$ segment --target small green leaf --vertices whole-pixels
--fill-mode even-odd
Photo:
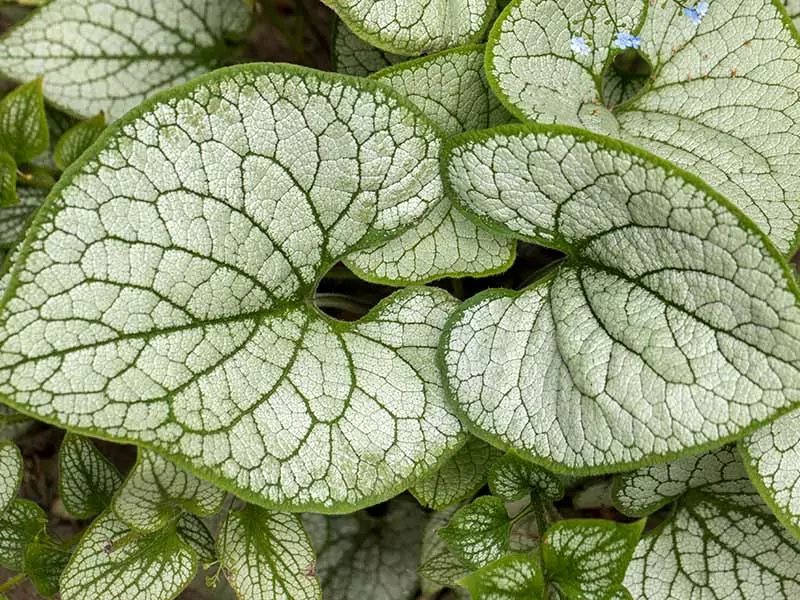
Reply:
[[[9,153],[0,151],[0,209],[3,213],[0,213],[0,232],[3,232],[6,228],[7,211],[19,202],[16,189],[17,169],[16,163]]]
[[[113,121],[157,91],[185,82],[218,66],[227,50],[225,39],[241,36],[250,24],[250,11],[240,1],[200,0],[160,0],[156,2],[141,2],[137,0],[107,0],[102,3],[87,4],[84,0],[52,0],[18,26],[10,30],[0,41],[0,69],[8,78],[24,81],[38,75],[44,75],[44,94],[53,105],[86,118],[102,110]]]
[[[465,0],[459,3],[457,9],[452,6],[452,0],[405,0],[401,2],[394,0],[322,0],[334,10],[345,24],[362,39],[388,52],[406,55],[416,55],[433,52],[468,43],[480,37],[494,13],[495,0]]]
[[[546,596],[545,582],[538,558],[534,555],[528,554],[512,554],[499,559],[461,579],[459,583],[469,591],[473,600],[545,600]]]
[[[28,500],[15,499],[0,516],[0,566],[17,571],[23,571],[25,552],[27,548],[45,528],[47,521],[44,511],[36,504]]]
[[[188,546],[194,550],[198,558],[201,562],[206,564],[214,562],[217,559],[214,538],[206,526],[200,518],[190,513],[182,513],[177,521],[176,527],[176,531],[181,540]]]
[[[0,442],[0,513],[6,510],[18,493],[22,482],[23,470],[23,462],[21,453],[17,445],[11,442]]]
[[[445,587],[450,586],[469,573],[469,569],[464,566],[460,559],[452,553],[445,542],[439,535],[439,531],[446,526],[458,507],[454,507],[441,511],[435,512],[430,517],[425,527],[423,534],[418,572],[422,578],[421,587],[424,596],[433,596]]]
[[[464,441],[464,429],[447,402],[435,356],[443,324],[458,302],[442,290],[417,287],[396,292],[356,323],[333,320],[314,305],[318,282],[334,264],[358,249],[386,241],[410,227],[443,197],[439,166],[440,137],[434,126],[410,103],[380,83],[284,65],[250,64],[219,70],[155,97],[110,127],[57,184],[26,239],[30,241],[13,270],[10,289],[0,305],[0,395],[11,405],[80,433],[145,445],[187,470],[257,504],[301,510],[348,511],[394,496],[431,470]]]
[[[501,452],[482,441],[470,436],[464,445],[438,469],[420,480],[409,490],[423,506],[436,510],[440,510],[471,497],[486,483],[487,473],[494,462],[502,456]]]
[[[564,487],[558,478],[541,467],[524,460],[512,452],[508,452],[490,468],[488,482],[491,493],[507,502],[514,502],[535,492],[544,499],[551,501],[560,499],[564,494]]]
[[[489,290],[465,302],[450,319],[443,336],[441,357],[452,398],[474,434],[556,471],[583,474],[624,470],[663,458],[685,455],[739,437],[795,405],[800,397],[800,363],[794,359],[800,351],[800,294],[791,272],[774,246],[741,212],[696,177],[634,147],[570,127],[531,125],[501,127],[451,138],[444,154],[446,180],[459,207],[498,231],[563,251],[568,257],[523,291]]]
[[[94,117],[81,122],[66,131],[59,139],[54,149],[54,162],[59,169],[63,170],[76,161],[79,157],[100,135],[106,126],[104,113],[100,113]]]
[[[381,506],[385,514],[373,517],[365,511],[343,516],[326,516],[318,514],[306,514],[303,518],[317,556],[316,570],[320,577],[325,600],[352,600],[366,598],[373,600],[402,600],[410,597],[417,588],[418,580],[416,573],[419,557],[422,531],[425,523],[425,515],[414,501],[400,498]]]
[[[76,518],[87,519],[105,510],[110,504],[114,494],[122,483],[122,479],[117,469],[109,462],[89,439],[69,433],[64,437],[59,454],[59,466],[60,472],[59,485],[61,498],[67,511]]]
[[[40,596],[51,597],[59,592],[60,586],[60,578],[71,557],[71,553],[56,547],[53,542],[44,543],[36,541],[27,546],[24,557],[24,570],[33,583]]]
[[[30,161],[47,150],[49,146],[49,133],[42,89],[42,82],[41,78],[19,87],[8,94],[0,102],[0,148],[11,155],[18,164],[25,163]]]
[[[547,530],[542,543],[542,552],[548,581],[556,584],[569,600],[596,600],[610,597],[621,583],[645,524],[644,520],[630,524],[623,524],[610,521],[588,520],[566,520],[555,523]]]
[[[212,484],[187,473],[156,453],[140,448],[136,464],[115,496],[112,503],[113,509],[117,516],[135,530],[146,532],[153,532],[163,528],[168,522],[185,510],[199,516],[211,516],[221,509],[226,493]]]
[[[677,500],[691,490],[701,490],[718,498],[727,498],[738,505],[759,506],[763,503],[757,493],[749,483],[748,477],[739,457],[733,449],[728,447],[697,456],[685,457],[673,462],[654,465],[615,478],[612,493],[614,504],[624,514],[637,517],[649,515],[666,505]]]
[[[508,552],[511,523],[505,505],[501,499],[493,496],[482,496],[470,504],[460,509],[455,513],[447,526],[439,531],[439,535],[446,543],[452,552],[467,565],[477,569],[499,558]]]
[[[681,13],[682,1],[612,0],[601,2],[578,0],[514,0],[492,27],[487,55],[488,78],[497,93],[518,117],[538,122],[578,126],[637,145],[693,173],[730,200],[768,234],[780,252],[789,255],[796,244],[800,222],[800,183],[795,166],[800,158],[800,37],[779,9],[780,0],[711,1],[699,26]],[[615,40],[619,32],[630,32],[641,37],[640,54],[652,69],[637,94],[617,106],[619,78],[608,76],[615,68]],[[582,36],[591,47],[587,56],[573,51],[570,40]]]
[[[11,206],[0,207],[0,248],[9,249],[19,242],[33,215],[42,205],[47,195],[47,189],[21,186],[16,189],[17,203]],[[0,179],[2,176],[2,165],[0,165]],[[0,155],[0,163],[2,163],[2,155]]]
[[[239,600],[313,600],[322,598],[319,579],[316,574],[315,556],[307,535],[299,518],[293,514],[271,511],[249,504],[243,511],[230,512],[218,535],[217,544],[220,561],[228,579]]]
[[[401,235],[380,245],[351,254],[345,262],[358,276],[372,281],[394,285],[423,283],[445,277],[484,276],[506,270],[514,260],[515,244],[510,238],[499,236],[469,220],[453,207],[451,201],[444,195],[431,211],[413,227]],[[470,46],[446,51],[378,72],[372,78],[387,84],[413,102],[439,127],[445,136],[475,129],[480,129],[510,122],[511,116],[490,91],[484,73],[484,46]]]
[[[172,600],[187,586],[194,576],[197,568],[197,556],[177,535],[174,522],[163,530],[149,534],[142,534],[132,531],[110,511],[98,517],[83,536],[61,578],[61,600],[111,599],[116,600]]]
[[[383,51],[370,45],[357,36],[351,31],[339,20],[335,18],[332,29],[332,61],[333,67],[336,72],[355,76],[364,77],[385,68],[401,62],[409,58]]]

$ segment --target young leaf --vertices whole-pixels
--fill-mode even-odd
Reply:
[[[71,556],[70,552],[60,549],[52,542],[47,543],[36,541],[27,546],[24,556],[24,571],[33,583],[37,591],[42,597],[53,597],[60,589],[60,578],[69,561]]]
[[[800,393],[798,289],[785,262],[763,234],[733,206],[698,179],[641,150],[599,136],[563,127],[531,125],[504,127],[454,138],[446,151],[445,168],[451,192],[464,209],[498,229],[564,251],[568,258],[522,292],[490,290],[471,299],[453,315],[443,336],[442,360],[453,397],[476,433],[551,469],[579,474],[620,470],[662,457],[688,454],[744,434],[796,403]]]
[[[800,591],[800,543],[767,512],[766,507],[741,506],[727,499],[699,494],[679,503],[672,517],[658,528],[643,537],[628,568],[624,583],[634,597],[650,600],[672,600],[678,598],[702,598],[710,600],[747,600],[751,599],[793,600]]]
[[[565,520],[556,523],[548,529],[542,543],[542,552],[548,581],[553,583],[571,600],[595,600],[610,597],[621,583],[645,524],[644,520],[630,524],[623,524],[610,521],[585,519],[581,520]]]
[[[181,470],[172,463],[155,453],[141,448],[138,453],[137,462],[113,499],[112,508],[118,517],[136,531],[153,532],[161,529],[184,510],[200,516],[209,516],[219,512],[225,499],[225,492],[213,485]]]
[[[437,470],[422,478],[409,490],[423,506],[436,510],[440,510],[471,497],[486,483],[487,473],[494,462],[503,455],[500,451],[474,437],[469,437],[466,443]]]
[[[30,161],[47,150],[49,146],[49,133],[42,90],[42,80],[40,78],[19,87],[8,94],[0,101],[0,149],[10,154],[17,163],[25,163]]]
[[[194,550],[198,558],[201,562],[206,564],[214,562],[216,559],[215,539],[207,527],[200,518],[190,513],[182,513],[178,519],[176,525],[176,532],[180,539],[189,547]]]
[[[122,479],[117,469],[109,462],[89,439],[68,433],[64,438],[59,454],[59,488],[61,498],[67,511],[76,518],[87,519],[105,510],[110,504],[114,494],[122,483]]]
[[[318,514],[304,514],[304,521],[317,555],[316,568],[321,580],[325,600],[346,600],[366,598],[373,600],[399,600],[409,598],[417,587],[416,569],[419,557],[421,535],[426,517],[414,502],[403,499],[389,501],[384,515],[373,517],[364,511],[348,515],[329,517]]]
[[[9,442],[0,442],[0,513],[4,512],[12,502],[19,492],[20,486],[22,482],[23,472],[23,463],[20,451],[16,444]]]
[[[422,539],[420,557],[420,565],[417,570],[421,577],[420,587],[424,596],[435,596],[443,587],[451,586],[458,580],[467,575],[469,571],[458,558],[450,550],[445,542],[438,534],[441,529],[446,526],[458,507],[453,506],[446,510],[433,513],[425,526]]]
[[[322,0],[334,10],[349,29],[371,44],[388,52],[405,55],[416,55],[433,52],[468,43],[480,37],[487,26],[495,8],[495,0],[464,0],[458,3],[458,8],[452,7],[452,0],[405,0],[401,2],[394,0]]]
[[[172,600],[187,586],[194,576],[197,566],[197,556],[177,535],[174,522],[161,531],[145,535],[132,531],[110,511],[98,517],[83,536],[61,578],[61,600],[85,600],[89,598],[112,598],[116,600]]]
[[[22,571],[24,567],[24,556],[27,548],[45,528],[47,520],[43,510],[36,504],[28,500],[14,499],[0,516],[0,566],[17,571]]]
[[[226,52],[225,39],[240,36],[249,26],[250,12],[240,0],[221,1],[217,0],[111,0],[87,4],[84,0],[52,0],[18,26],[10,30],[0,42],[0,69],[7,78],[24,81],[39,75],[44,76],[44,94],[52,104],[74,114],[88,117],[102,110],[113,121],[157,91],[185,82],[217,66]]]
[[[0,392],[10,403],[77,431],[147,445],[207,480],[258,503],[330,511],[350,510],[397,494],[463,442],[463,428],[446,403],[434,355],[442,327],[457,301],[439,289],[408,289],[387,298],[356,324],[332,320],[313,305],[318,280],[342,257],[360,247],[389,239],[420,218],[441,196],[438,158],[439,138],[432,125],[406,101],[377,83],[293,67],[255,64],[218,71],[150,100],[105,132],[93,155],[84,154],[60,181],[29,237],[25,255],[15,264],[12,288],[0,310]]]
[[[510,532],[512,524],[502,500],[493,496],[483,496],[456,512],[447,526],[438,532],[452,552],[468,566],[479,568],[498,559],[508,552]]]
[[[681,3],[620,0],[587,3],[582,0],[516,0],[510,3],[491,31],[487,59],[489,79],[498,94],[518,117],[537,121],[581,126],[636,144],[696,174],[738,206],[769,235],[781,253],[789,254],[796,241],[800,219],[800,179],[794,166],[800,158],[800,58],[797,32],[778,10],[779,0],[745,0],[733,3],[711,2],[699,26],[682,14]],[[603,89],[603,73],[616,67],[611,65],[617,35],[628,32],[641,38],[641,53],[653,70],[642,90],[627,102],[609,109],[610,91]],[[589,51],[573,51],[575,40],[583,40]]]
[[[784,525],[800,537],[800,470],[797,465],[800,453],[800,411],[796,410],[768,424],[740,442],[739,447],[746,469],[753,483],[773,512]]]
[[[59,169],[63,170],[78,159],[83,152],[98,138],[106,126],[104,113],[100,113],[94,117],[79,123],[66,131],[59,139],[54,150],[54,162]]]
[[[618,509],[625,514],[637,517],[649,515],[666,505],[675,501],[691,490],[701,490],[718,498],[726,498],[738,504],[759,507],[762,503],[756,491],[749,485],[748,478],[741,461],[732,448],[726,447],[706,454],[684,457],[674,462],[658,464],[619,476],[615,479],[612,491],[613,500]]]
[[[362,278],[395,285],[426,282],[450,276],[483,276],[506,270],[514,260],[514,242],[506,237],[500,237],[467,219],[444,197],[417,225],[400,236],[376,247],[360,251],[348,257],[346,264]],[[376,73],[372,78],[386,83],[413,102],[449,136],[465,131],[484,128],[509,122],[512,118],[488,88],[483,68],[484,46],[470,46],[451,50],[410,62]]]
[[[0,151],[0,210],[2,210],[2,220],[0,220],[0,234],[6,229],[6,212],[13,209],[19,202],[16,189],[17,169],[16,163],[12,157],[8,153]]]
[[[544,579],[539,560],[532,554],[512,554],[499,559],[461,579],[459,583],[468,590],[473,600],[543,600],[547,597]]]
[[[512,452],[508,452],[490,468],[488,481],[491,493],[507,502],[514,502],[535,492],[544,499],[552,501],[560,499],[564,494],[564,487],[560,480],[554,475],[542,468],[518,457]]]
[[[307,535],[299,518],[293,514],[269,511],[249,504],[243,511],[229,512],[217,539],[219,557],[227,577],[239,600],[313,600],[322,598],[320,583],[315,571],[315,556]]]
[[[15,197],[19,201],[11,206],[0,207],[0,248],[9,249],[17,243],[36,210],[41,207],[47,195],[47,190],[33,187],[22,186],[17,188]],[[2,154],[0,154],[0,178],[3,178],[2,165],[3,161]],[[13,177],[16,178],[16,167],[14,167]]]
[[[355,76],[364,77],[385,68],[404,61],[407,57],[385,52],[372,46],[357,36],[340,21],[335,19],[332,28],[332,63],[335,71],[341,73]]]

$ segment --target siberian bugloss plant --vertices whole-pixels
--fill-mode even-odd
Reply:
[[[0,245],[6,253],[0,284],[0,426],[0,565],[19,573],[0,585],[0,596],[28,577],[42,596],[73,600],[172,600],[202,571],[206,587],[241,600],[394,600],[418,598],[493,600],[790,600],[800,595],[800,293],[790,261],[800,240],[800,37],[793,21],[800,3],[788,1],[511,0],[323,0],[334,11],[332,73],[288,64],[241,63],[236,47],[274,5],[233,0],[50,0],[0,38],[0,73],[17,85],[0,100]],[[86,526],[74,540],[56,537],[41,506],[19,496],[24,459],[14,442],[33,419],[66,430],[59,454],[58,494],[66,511]],[[90,438],[135,445],[136,463],[122,474]]]

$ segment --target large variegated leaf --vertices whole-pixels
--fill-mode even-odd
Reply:
[[[0,71],[8,78],[27,81],[37,76],[44,76],[44,94],[51,103],[69,112],[88,117],[102,110],[113,121],[155,92],[182,83],[215,67],[225,54],[225,39],[241,35],[249,25],[249,11],[241,0],[108,0],[102,2],[87,2],[83,0],[52,0],[20,25],[11,30],[0,42]]]
[[[335,72],[356,76],[363,77],[371,74],[408,59],[406,57],[386,52],[372,46],[357,36],[351,31],[339,20],[335,20],[332,29],[332,62]]]
[[[194,575],[197,567],[197,558],[193,550],[181,541],[176,532],[174,523],[161,531],[145,535],[132,531],[109,511],[98,518],[83,536],[61,578],[61,599],[66,600],[81,600],[107,598],[118,600],[172,600],[188,585]]]
[[[635,598],[651,600],[672,600],[680,598],[701,598],[709,600],[746,600],[768,598],[778,600],[793,600],[800,592],[800,543],[771,514],[745,476],[741,465],[736,465],[729,450],[721,450],[709,456],[684,459],[672,465],[658,465],[637,471],[618,482],[617,500],[624,499],[623,508],[638,512],[642,506],[656,507],[663,495],[677,496],[677,504],[668,518],[654,530],[644,535],[637,547],[623,582]]]
[[[115,493],[122,483],[122,479],[118,471],[100,452],[89,438],[67,434],[62,443],[59,454],[59,489],[63,503],[68,512],[76,518],[87,519],[105,510],[110,504]]]
[[[151,451],[140,449],[137,462],[114,498],[112,506],[118,518],[137,531],[152,532],[161,529],[184,510],[200,516],[209,516],[219,512],[225,499],[225,493],[214,485],[198,478],[178,468],[171,462]]]
[[[241,511],[229,513],[217,539],[219,557],[229,582],[240,600],[318,600],[322,599],[319,579],[316,574],[315,555],[299,517],[291,514],[271,511],[250,505]]]
[[[452,397],[476,433],[555,469],[582,472],[611,471],[710,445],[720,445],[788,409],[800,398],[800,313],[796,283],[778,252],[747,218],[698,179],[640,150],[591,134],[561,127],[528,125],[456,137],[446,153],[446,169],[454,198],[478,219],[517,236],[561,250],[569,257],[525,291],[488,291],[466,302],[451,319],[443,338],[443,362]]]
[[[22,482],[23,468],[22,457],[19,448],[13,442],[0,442],[0,513],[4,512],[18,494],[20,486]]]
[[[444,197],[421,222],[400,236],[374,248],[360,251],[348,258],[347,265],[362,278],[393,284],[421,283],[449,276],[483,276],[506,269],[514,260],[514,242],[506,237],[501,237],[468,220]],[[465,131],[485,128],[509,122],[511,117],[488,87],[484,73],[484,46],[470,46],[446,51],[430,57],[408,62],[375,74],[374,79],[386,83],[413,102],[449,136]]]
[[[363,511],[355,514],[330,517],[318,514],[304,514],[304,521],[317,555],[316,568],[321,580],[324,600],[409,600],[417,586],[416,570],[419,558],[422,531],[425,524],[425,515],[413,501],[398,498],[385,505],[385,515],[371,516]]]
[[[746,467],[755,486],[760,492],[764,499],[782,523],[800,537],[800,411],[793,411],[760,429],[740,442],[739,446]]]
[[[487,482],[487,474],[495,461],[503,455],[500,451],[476,438],[470,436],[466,443],[438,469],[416,482],[410,491],[422,505],[435,510],[440,510],[471,497]]]
[[[795,166],[800,158],[800,50],[796,33],[778,9],[779,0],[712,1],[699,26],[683,13],[679,1],[615,0],[587,3],[582,0],[514,0],[492,29],[488,60],[490,81],[512,110],[522,118],[584,127],[630,141],[696,174],[727,197],[764,229],[782,252],[789,253],[794,246],[800,222],[800,176]],[[631,32],[641,37],[641,52],[653,68],[649,79],[631,99],[613,107],[613,64],[618,34]],[[583,39],[589,51],[574,51],[575,39]]]
[[[25,244],[0,311],[0,393],[14,405],[70,429],[148,445],[194,473],[259,504],[334,511],[367,505],[394,495],[425,474],[464,441],[460,423],[447,406],[434,358],[442,326],[457,302],[440,289],[407,289],[384,301],[356,324],[332,320],[314,306],[315,287],[323,274],[345,254],[400,233],[440,200],[439,137],[432,124],[405,100],[377,83],[287,66],[249,65],[217,72],[155,98],[107,130],[92,153],[84,154],[55,188]]]
[[[433,52],[468,43],[480,37],[489,23],[495,8],[495,0],[322,0],[331,7],[348,27],[360,37],[375,46],[392,53],[404,55],[416,55]]]

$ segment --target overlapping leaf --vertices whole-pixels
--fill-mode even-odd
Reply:
[[[0,71],[8,78],[25,81],[44,75],[44,92],[47,99],[60,108],[85,117],[92,116],[102,109],[113,121],[155,92],[185,82],[217,66],[226,49],[225,39],[242,35],[250,23],[249,11],[241,0],[197,0],[109,0],[99,3],[88,3],[82,0],[53,0],[41,8],[30,18],[9,32],[0,42]]]
[[[777,251],[741,213],[696,178],[634,148],[571,129],[531,125],[462,136],[453,141],[447,153],[446,168],[455,199],[476,218],[525,239],[563,250],[569,257],[538,282],[521,292],[489,291],[470,300],[451,319],[443,339],[442,358],[452,396],[476,433],[555,469],[585,473],[612,470],[726,441],[791,407],[800,395],[800,311],[795,281]]]
[[[788,253],[794,247],[800,221],[800,178],[795,167],[800,156],[800,55],[797,34],[778,9],[779,0],[748,0],[732,3],[712,1],[699,26],[683,13],[681,3],[628,0],[588,3],[578,0],[514,0],[494,26],[489,49],[490,79],[500,95],[520,117],[545,122],[577,125],[635,143],[696,174],[736,204],[769,234],[781,252]],[[619,77],[613,77],[617,37],[620,33],[640,36],[641,52],[653,68],[648,80],[632,98],[618,106],[610,105]],[[578,38],[588,45],[586,54],[572,48]]]
[[[24,556],[24,571],[34,584],[38,594],[48,598],[57,594],[60,588],[60,578],[71,557],[71,553],[58,547],[52,542],[35,541],[27,546]]]
[[[292,514],[271,511],[250,505],[241,511],[229,513],[217,539],[218,553],[228,579],[240,600],[313,600],[322,598],[319,579],[316,574],[315,555],[300,519]],[[351,599],[357,596],[343,596]]]
[[[559,499],[564,496],[564,487],[557,477],[538,466],[521,459],[513,453],[508,453],[492,466],[489,476],[489,487],[493,494],[508,502],[514,502],[533,493],[538,494],[541,498],[552,501]]]
[[[39,534],[43,532],[47,521],[43,510],[32,501],[20,499],[14,499],[4,512],[0,513],[0,565],[9,569],[21,572],[24,568],[24,559],[26,550]]]
[[[340,21],[336,20],[332,28],[332,60],[334,71],[341,73],[356,76],[363,77],[371,74],[408,59],[406,57],[386,52],[372,46],[357,36]]]
[[[360,251],[350,256],[346,262],[351,269],[363,278],[393,284],[421,283],[449,276],[480,276],[505,270],[514,259],[514,241],[501,237],[468,220],[443,196],[430,213],[415,226],[400,236],[374,248]],[[413,61],[376,73],[374,79],[386,83],[413,102],[449,136],[465,131],[489,127],[509,122],[511,117],[488,88],[483,68],[484,46],[470,46],[442,52],[436,55]]]
[[[59,487],[61,498],[67,511],[76,518],[89,518],[105,510],[111,503],[112,497],[122,483],[122,479],[116,468],[109,462],[89,439],[67,433],[62,443],[59,454]]]
[[[316,569],[321,580],[324,600],[354,600],[364,598],[375,600],[400,600],[411,597],[417,586],[417,570],[422,532],[426,517],[415,503],[406,499],[396,499],[385,506],[385,514],[373,517],[363,512],[348,515],[328,517],[317,514],[304,514],[304,521],[317,555]]]
[[[10,248],[16,244],[35,211],[42,205],[47,195],[46,189],[21,186],[16,189],[16,195],[19,201],[11,206],[0,207],[0,248],[6,249]]]
[[[225,498],[225,493],[214,485],[198,478],[178,468],[171,462],[153,452],[140,449],[137,462],[113,500],[113,509],[118,518],[137,531],[151,532],[159,530],[184,510],[200,516],[209,516],[219,511]]]
[[[432,513],[425,526],[421,544],[419,573],[421,577],[420,587],[424,596],[433,596],[445,587],[452,586],[455,582],[468,574],[469,570],[457,556],[451,552],[444,540],[439,535],[439,531],[444,528],[458,508],[454,506],[445,510]]]
[[[482,34],[493,14],[495,4],[493,0],[322,0],[333,9],[347,26],[360,37],[375,46],[389,52],[405,55],[416,55],[438,51],[472,42]]]
[[[66,600],[85,600],[89,598],[113,598],[117,600],[170,600],[178,595],[188,584],[194,576],[197,566],[197,556],[177,535],[174,523],[163,530],[145,535],[133,532],[110,511],[98,517],[82,538],[61,578],[61,599]]]
[[[408,289],[389,298],[356,324],[326,318],[312,303],[318,279],[344,255],[402,232],[442,198],[438,166],[439,138],[432,125],[404,100],[378,84],[284,66],[250,65],[220,71],[150,101],[106,132],[100,147],[62,178],[28,238],[13,273],[0,318],[0,393],[13,404],[73,430],[141,443],[161,450],[181,466],[258,503],[333,511],[367,505],[401,491],[463,442],[461,426],[446,404],[434,358],[441,329],[456,301],[439,289]]]
[[[544,577],[539,559],[535,555],[518,553],[506,556],[480,569],[461,579],[459,583],[468,589],[473,600],[544,600],[546,597]]]
[[[45,110],[41,78],[21,86],[11,92],[0,101],[0,151],[4,151],[11,155],[17,164],[28,162],[47,150],[49,143],[49,133]]]
[[[479,568],[502,557],[509,549],[512,524],[503,501],[495,496],[482,496],[470,504],[458,510],[453,516],[447,526],[439,531],[439,535],[445,542],[449,548],[464,564],[474,568]]]
[[[0,513],[6,510],[18,493],[22,481],[23,467],[22,457],[19,448],[13,442],[0,442]]]

